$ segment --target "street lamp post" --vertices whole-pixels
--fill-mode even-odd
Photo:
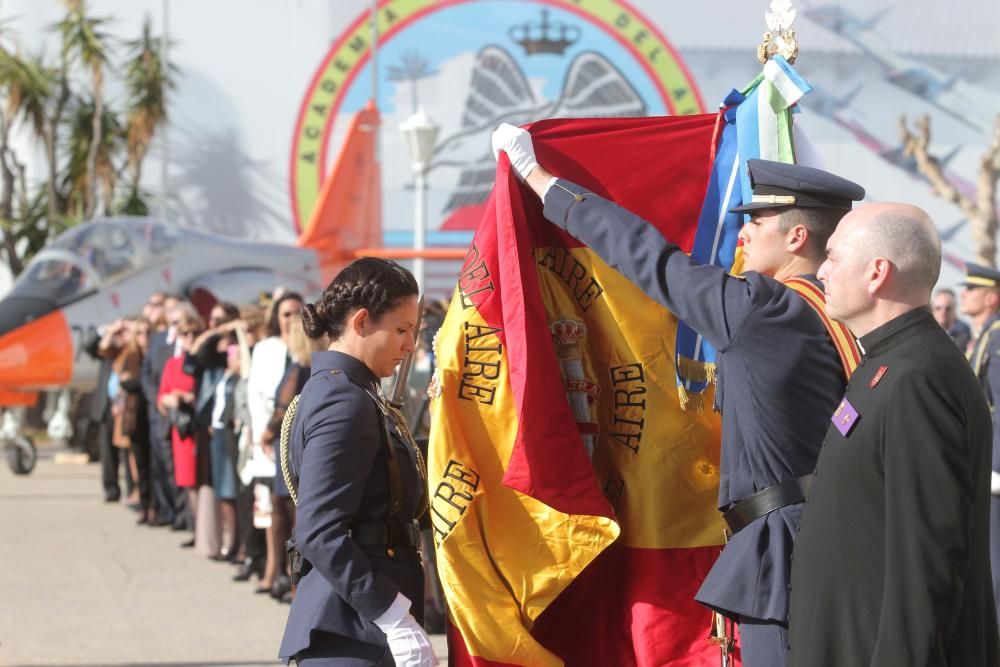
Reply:
[[[425,249],[426,229],[426,173],[434,151],[439,128],[422,110],[418,110],[399,126],[405,138],[408,149],[415,178],[415,213],[413,249],[419,253]],[[413,262],[413,272],[422,294],[425,287],[425,259],[418,255]]]

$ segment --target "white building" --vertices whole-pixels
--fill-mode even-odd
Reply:
[[[197,3],[172,0],[90,0],[90,13],[114,18],[105,28],[119,38],[134,39],[148,14],[158,35],[166,26],[172,43],[168,58],[180,71],[166,141],[169,170],[159,167],[164,142],[159,141],[145,169],[145,190],[167,194],[169,220],[242,237],[292,241],[316,194],[324,169],[334,158],[346,117],[376,94],[382,114],[383,218],[389,243],[408,244],[413,217],[412,172],[397,126],[419,105],[440,124],[439,150],[429,175],[428,211],[431,230],[446,226],[465,193],[476,190],[476,168],[488,158],[489,125],[508,118],[611,113],[612,106],[653,115],[678,110],[713,109],[731,88],[744,86],[761,70],[754,53],[765,25],[766,1],[730,0],[724,3],[593,0],[378,2],[382,30],[377,54],[378,86],[372,87],[371,34],[366,23],[370,0],[296,0],[292,2],[213,0]],[[888,161],[898,145],[898,116],[931,114],[935,151],[954,154],[948,168],[956,178],[975,184],[978,158],[987,143],[989,125],[1000,107],[1000,4],[992,0],[968,0],[960,5],[922,0],[871,9],[867,0],[795,0],[801,54],[796,67],[818,90],[805,99],[803,121],[829,169],[864,184],[873,200],[909,200],[930,210],[943,232],[949,258],[941,283],[953,286],[959,279],[958,261],[972,254],[971,237],[958,209],[931,196],[927,183]],[[47,28],[59,18],[63,4],[54,0],[8,0],[0,6],[0,16],[28,50],[57,54],[58,40]],[[563,52],[528,54],[522,42],[534,41]],[[120,103],[121,86],[112,74],[109,84],[110,104]],[[501,101],[505,88],[524,85],[513,100]],[[441,289],[454,277],[450,269],[442,269]],[[586,86],[606,86],[588,100]]]

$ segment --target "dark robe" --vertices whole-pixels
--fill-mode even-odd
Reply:
[[[801,666],[935,665],[988,666],[998,665],[998,641],[989,558],[991,419],[983,393],[966,359],[925,308],[917,308],[872,331],[860,340],[865,356],[848,384],[845,398],[834,415],[818,460],[816,475],[802,518],[793,556],[790,607],[790,664]]]

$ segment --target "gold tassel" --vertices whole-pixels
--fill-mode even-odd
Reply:
[[[679,402],[681,409],[686,411],[686,409],[690,399],[689,395],[683,384],[679,382],[677,386],[679,398]]]
[[[688,411],[701,412],[704,408],[704,393],[692,393],[687,391],[683,384],[677,384],[680,408],[684,411]]]
[[[705,362],[701,362],[682,356],[677,356],[677,364],[678,374],[682,380],[689,380],[695,382],[710,384],[715,384],[717,377],[717,368],[715,363]]]

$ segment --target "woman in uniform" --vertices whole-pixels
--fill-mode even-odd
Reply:
[[[304,306],[302,314],[305,333],[315,339],[327,334],[331,342],[328,350],[312,354],[311,376],[301,392],[289,442],[292,485],[298,498],[295,538],[305,563],[282,641],[280,656],[303,666],[401,665],[427,667],[437,664],[420,623],[424,581],[419,552],[420,534],[415,520],[427,509],[426,467],[405,426],[381,393],[380,378],[390,377],[401,360],[414,349],[418,287],[412,275],[392,261],[363,257],[345,268],[326,289],[318,302]]]

